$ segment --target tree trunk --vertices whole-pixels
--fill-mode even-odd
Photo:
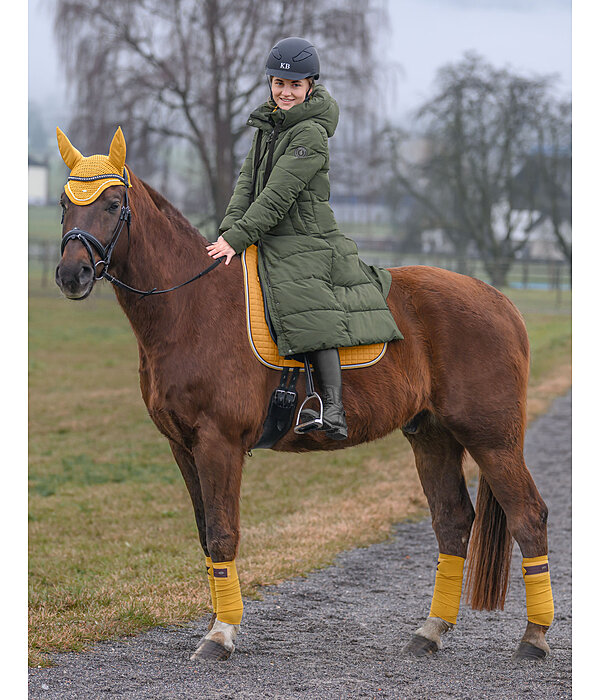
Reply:
[[[467,260],[467,252],[468,242],[463,238],[457,238],[454,242],[454,250],[457,257],[456,266],[456,272],[460,274],[469,275]]]
[[[233,174],[234,168],[232,160],[233,147],[232,142],[231,126],[223,119],[216,122],[216,177],[217,181],[215,201],[215,217],[217,226],[222,221],[233,190]]]
[[[498,289],[505,288],[508,286],[508,273],[513,261],[503,258],[505,259],[501,259],[484,261],[484,266],[490,278],[490,284]]]

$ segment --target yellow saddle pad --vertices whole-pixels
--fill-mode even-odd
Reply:
[[[258,250],[256,245],[251,245],[243,252],[241,257],[244,274],[244,282],[246,309],[247,330],[251,348],[258,360],[265,365],[271,368],[277,369],[285,367],[303,367],[302,363],[292,359],[287,359],[279,354],[277,346],[270,335],[264,313],[264,301],[257,268],[257,256]],[[364,367],[374,364],[382,358],[387,348],[387,342],[367,345],[339,348],[339,352],[342,369],[348,369]]]

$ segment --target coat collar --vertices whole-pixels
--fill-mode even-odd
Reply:
[[[261,105],[251,113],[246,124],[270,132],[275,124],[279,124],[282,131],[287,129],[296,124],[307,119],[312,119],[320,123],[326,131],[329,138],[334,134],[339,118],[339,108],[336,101],[330,95],[323,85],[315,85],[314,91],[308,102],[297,105],[286,111],[279,109],[273,111],[273,102],[269,100]]]

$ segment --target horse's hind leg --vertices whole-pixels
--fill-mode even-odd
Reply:
[[[548,511],[525,464],[520,441],[505,439],[504,445],[489,447],[467,447],[480,467],[483,478],[488,485],[478,496],[478,503],[487,501],[490,512],[504,513],[506,526],[519,545],[523,556],[523,566],[522,571],[526,590],[527,612],[527,628],[515,655],[519,659],[542,659],[550,652],[545,635],[553,619],[554,611],[548,564],[547,525]],[[485,532],[491,518],[480,521],[479,511],[473,538],[473,557],[468,584],[472,607],[476,609],[490,609],[503,606],[504,592],[497,601],[487,599],[488,595],[481,583],[485,578],[484,570],[492,568],[489,563],[490,539],[486,543]],[[508,570],[505,575],[507,581]]]
[[[406,652],[418,656],[429,655],[441,647],[441,636],[455,624],[462,588],[462,575],[474,513],[465,482],[462,466],[464,448],[456,440],[430,413],[422,417],[413,434],[405,428],[405,435],[411,444],[415,457],[418,474],[431,511],[432,523],[438,542],[440,554],[429,618],[417,631],[405,648]]]

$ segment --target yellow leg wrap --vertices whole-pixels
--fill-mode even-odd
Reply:
[[[438,617],[452,624],[456,624],[462,590],[463,574],[465,559],[458,556],[444,554],[440,553],[439,555],[433,597],[429,617]]]
[[[206,564],[208,580],[210,590],[213,612],[216,612],[217,608],[217,600],[215,583],[213,569],[213,564],[211,558],[207,556],[206,559]]]
[[[522,572],[525,584],[526,593],[527,619],[533,623],[549,627],[554,617],[554,608],[547,555],[537,557],[523,558]]]
[[[227,562],[213,562],[213,573],[216,592],[216,605],[217,619],[222,622],[235,625],[240,624],[243,613],[243,604],[241,594],[239,581],[236,569],[235,560]]]

